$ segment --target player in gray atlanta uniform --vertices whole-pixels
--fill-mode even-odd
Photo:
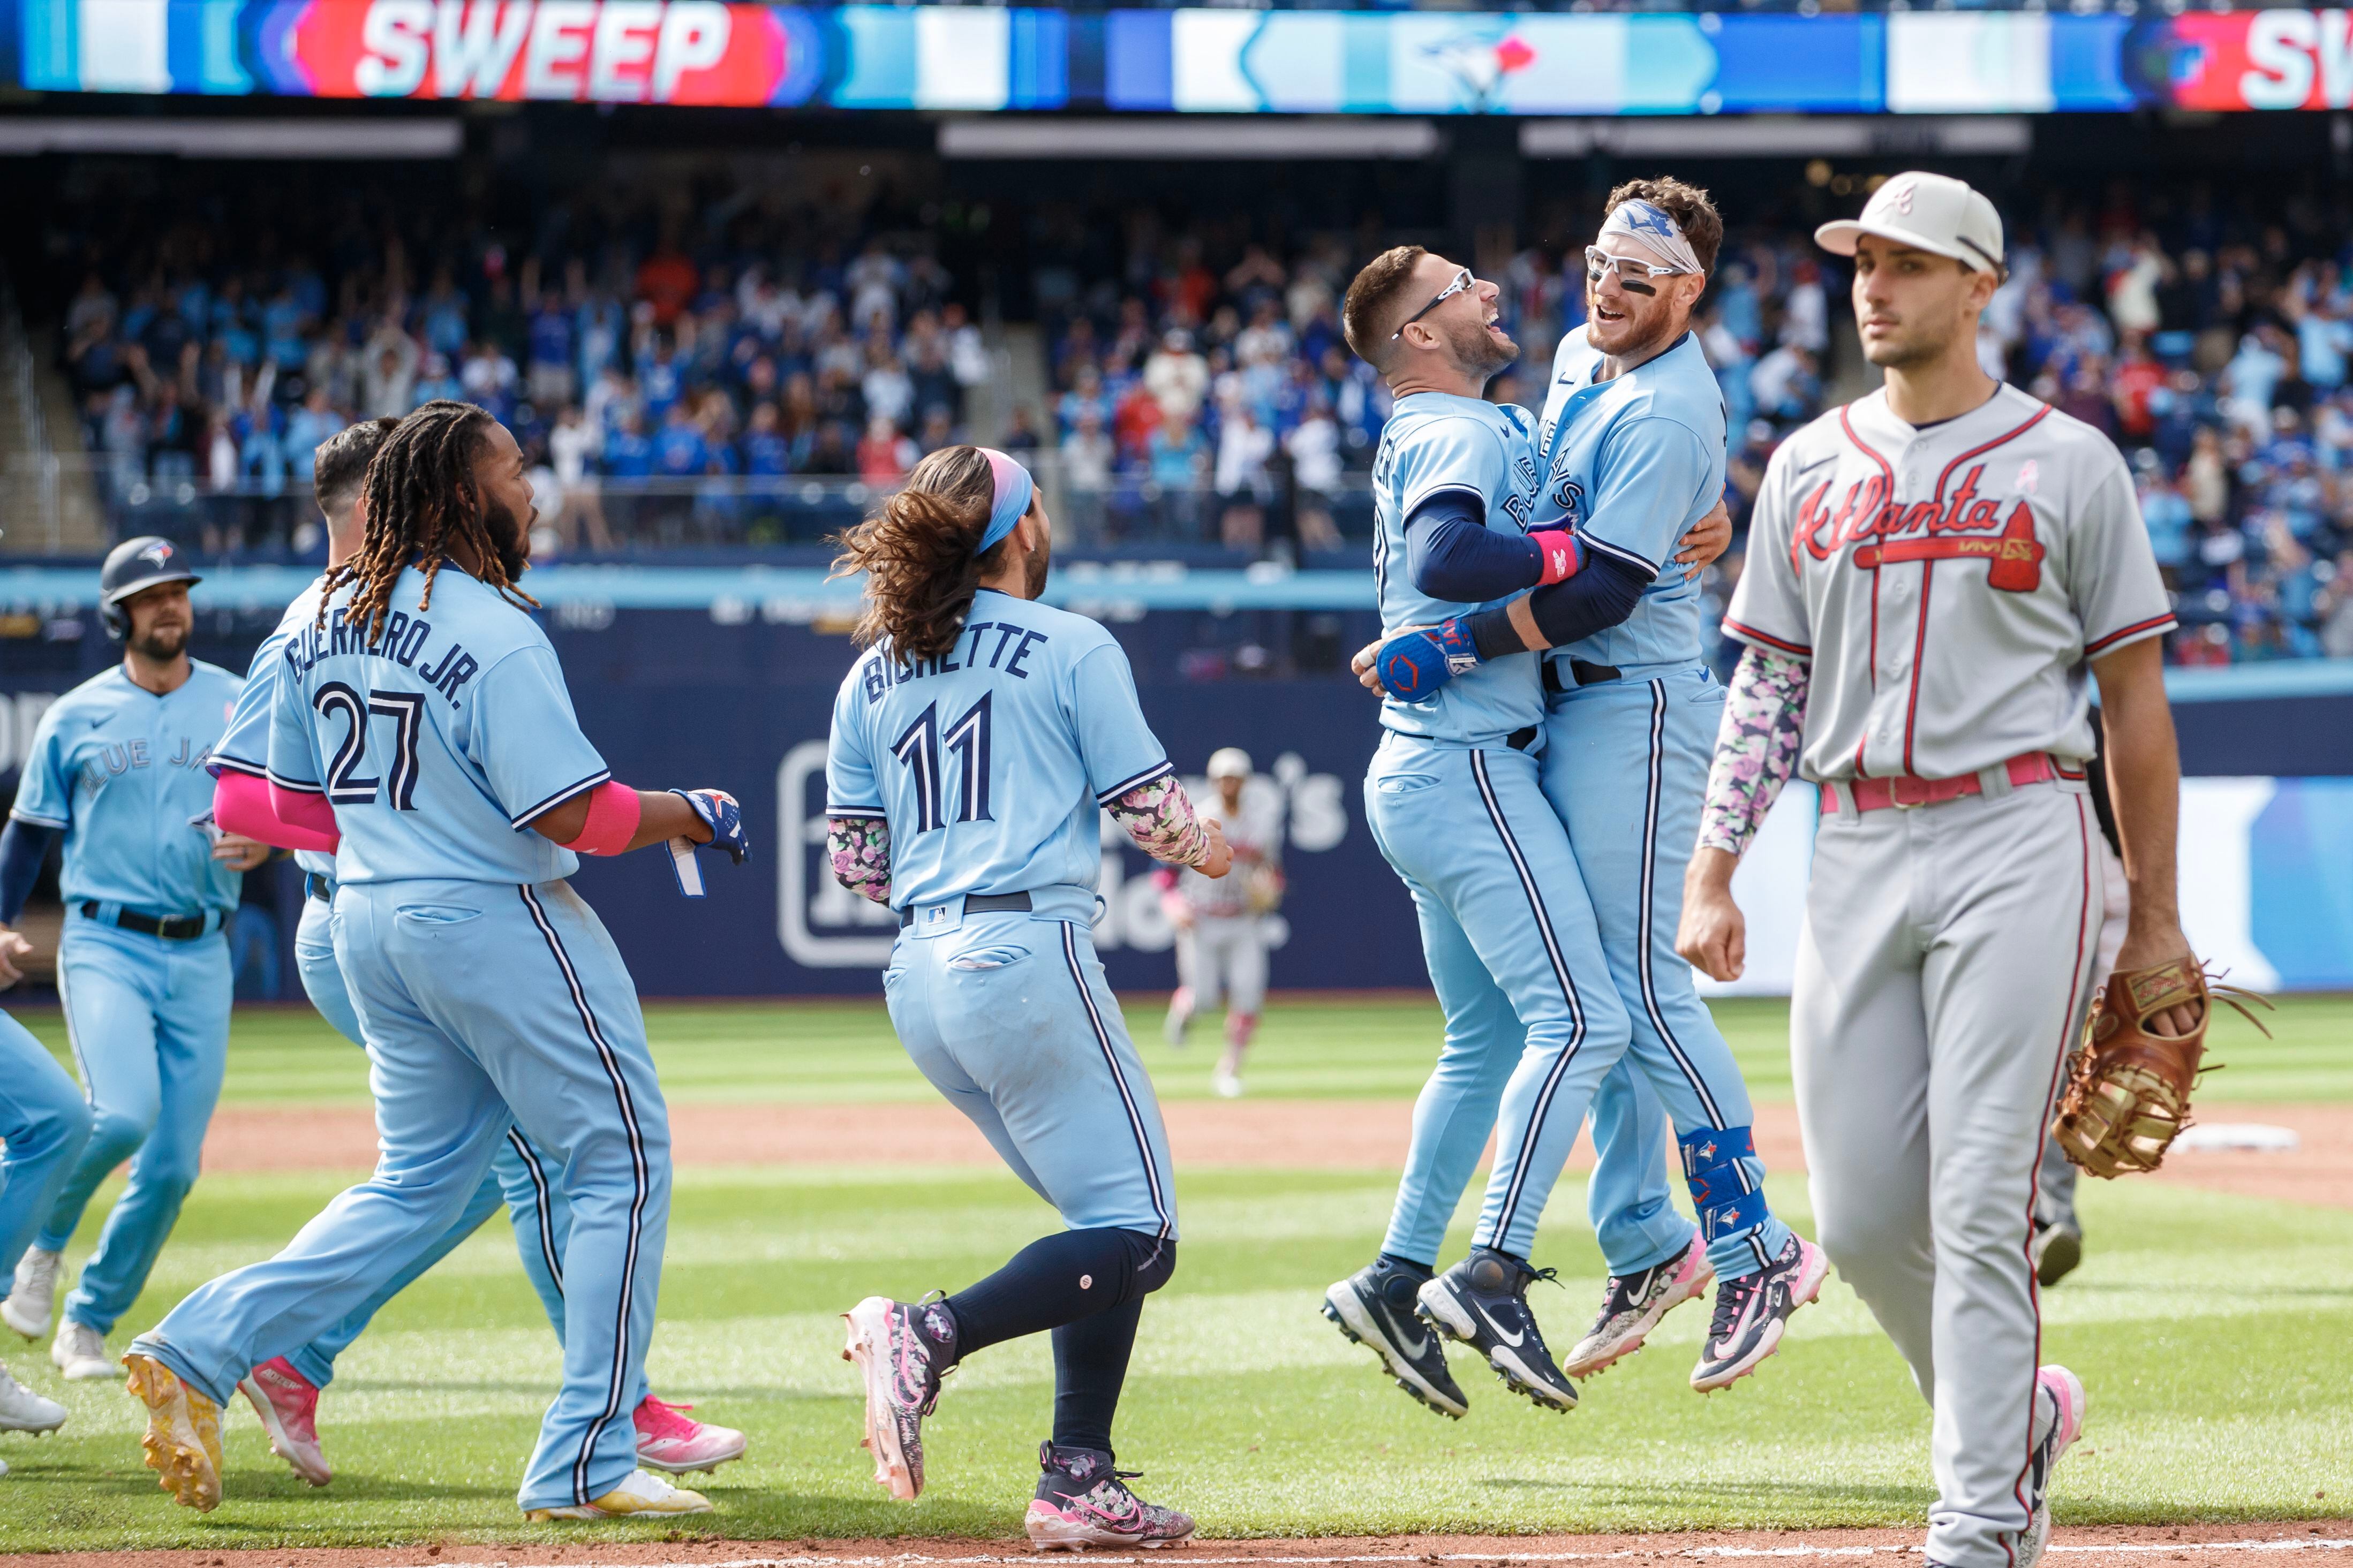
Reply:
[[[1821,815],[1796,969],[1791,1027],[1796,1090],[1821,1244],[1904,1354],[1934,1411],[1928,1560],[1949,1568],[2031,1568],[2047,1542],[2049,1470],[2082,1427],[2084,1385],[2063,1367],[2039,1367],[2040,1310],[2030,1253],[2037,1167],[2063,1060],[2087,1010],[2105,899],[2085,764],[2094,753],[2085,676],[2097,676],[2108,732],[2107,771],[2130,890],[2122,967],[2168,961],[2188,952],[2176,912],[2173,855],[2179,773],[2157,639],[2174,624],[2122,458],[2097,432],[1985,375],[1973,355],[1978,317],[2001,277],[2002,226],[1989,202],[1959,181],[1906,173],[1883,185],[1858,221],[1823,226],[1824,248],[1854,258],[1853,303],[1866,356],[1887,370],[1885,388],[1820,418],[1782,445],[1767,469],[1725,631],[1748,645],[1735,676],[1687,889],[1679,951],[1720,980],[1739,973],[1745,932],[1729,885],[1739,855],[1791,766],[1820,785]]]

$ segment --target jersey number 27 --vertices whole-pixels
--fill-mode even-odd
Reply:
[[[374,691],[364,694],[342,681],[324,683],[313,696],[313,707],[324,718],[343,720],[347,727],[327,771],[326,794],[331,805],[373,805],[387,781],[358,774],[364,761],[371,717],[384,717],[396,720],[395,753],[388,781],[392,805],[399,811],[415,810],[414,795],[418,773],[417,745],[424,713],[424,695],[413,692]]]
[[[975,704],[941,731],[936,703],[928,705],[892,743],[892,752],[912,773],[917,809],[916,833],[926,832],[944,826],[944,781],[941,746],[956,753],[961,773],[955,820],[959,822],[993,821],[990,807],[991,718],[992,694],[984,694]]]

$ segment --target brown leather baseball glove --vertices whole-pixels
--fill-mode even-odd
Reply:
[[[2191,1090],[2200,1070],[2212,1001],[2217,994],[2262,1029],[2244,1002],[2270,1006],[2263,998],[2234,987],[2210,986],[2200,962],[2187,955],[2163,963],[2113,973],[2094,999],[2053,1131],[2068,1158],[2085,1172],[2103,1178],[2158,1168],[2175,1136],[2188,1124]],[[2177,1006],[2187,1006],[2197,1016],[2194,1028],[2180,1037],[2151,1034],[2147,1027],[2151,1017]]]

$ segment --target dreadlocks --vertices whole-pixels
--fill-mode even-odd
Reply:
[[[322,591],[321,624],[324,623],[326,601],[346,584],[358,585],[346,612],[349,624],[364,626],[364,641],[372,646],[390,612],[392,592],[403,570],[415,563],[425,575],[419,609],[429,608],[435,577],[455,544],[470,548],[483,582],[519,607],[537,607],[538,602],[513,584],[501,549],[487,530],[487,504],[474,476],[474,466],[493,417],[480,406],[455,400],[434,400],[418,406],[385,441],[366,469],[363,490],[366,520],[364,540],[357,554],[327,571]]]

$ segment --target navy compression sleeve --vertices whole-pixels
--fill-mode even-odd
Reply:
[[[1614,556],[1595,552],[1575,576],[1536,590],[1528,599],[1530,611],[1548,647],[1558,648],[1622,622],[1632,613],[1655,574]],[[1472,615],[1469,624],[1478,651],[1484,659],[1526,650],[1520,634],[1511,624],[1507,605]]]
[[[0,924],[12,924],[17,919],[38,878],[54,830],[12,817],[0,831]]]
[[[1408,516],[1406,530],[1409,577],[1421,593],[1440,600],[1473,604],[1505,596],[1534,587],[1541,579],[1545,558],[1537,542],[1525,536],[1491,530],[1484,525],[1483,502],[1471,490],[1447,489],[1426,499]]]

